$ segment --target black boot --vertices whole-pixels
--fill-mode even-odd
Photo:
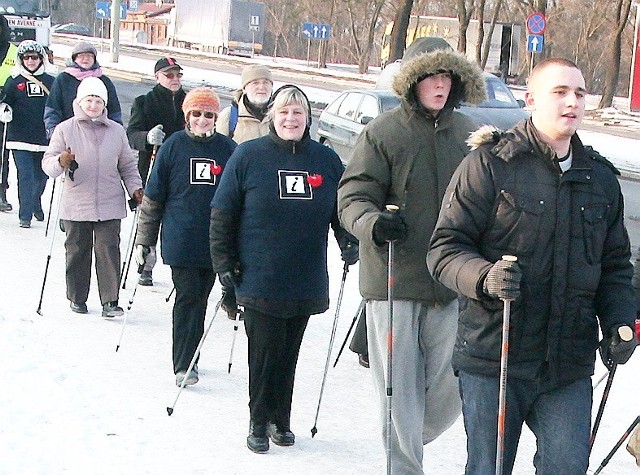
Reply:
[[[0,211],[6,212],[11,211],[12,211],[12,205],[7,201],[6,194],[6,189],[2,188],[0,190]]]
[[[268,452],[269,448],[269,440],[266,433],[267,425],[265,424],[258,424],[251,421],[250,424],[249,434],[247,437],[247,447],[255,453],[264,453]]]
[[[269,423],[267,426],[267,434],[273,443],[279,446],[290,446],[294,445],[295,441],[295,436],[288,427],[279,427],[273,423]]]

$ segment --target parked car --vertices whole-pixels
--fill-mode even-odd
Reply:
[[[354,147],[356,141],[366,124],[382,113],[399,105],[401,100],[391,91],[378,89],[372,90],[357,89],[345,91],[326,107],[320,115],[317,132],[319,141],[335,150],[345,163]],[[515,98],[505,83],[492,74],[484,73],[488,99],[476,107],[468,105],[463,103],[458,110],[468,116],[479,126],[487,124],[496,126],[501,129],[508,129],[529,115],[523,108],[524,102]]]
[[[52,32],[62,34],[72,34],[86,36],[92,36],[91,30],[86,26],[73,23],[68,23],[66,24],[62,24],[52,27]]]

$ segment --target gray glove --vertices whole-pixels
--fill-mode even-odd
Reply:
[[[5,123],[5,124],[12,121],[13,117],[13,112],[11,106],[5,103],[0,103],[0,122]]]
[[[136,245],[134,252],[135,258],[136,263],[140,266],[144,266],[146,261],[146,259],[150,252],[150,250],[149,246],[143,245]]]
[[[522,276],[522,272],[517,262],[502,259],[493,264],[483,283],[483,290],[486,295],[503,300],[516,300],[520,295],[520,283]]]
[[[163,129],[163,124],[158,124],[150,130],[147,135],[147,142],[152,145],[158,146],[162,145],[163,142],[166,135]]]

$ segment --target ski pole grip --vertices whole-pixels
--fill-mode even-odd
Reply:
[[[396,205],[391,204],[387,204],[385,207],[388,212],[392,213],[396,213],[399,209],[400,208]]]
[[[518,262],[517,261],[517,257],[512,255],[504,255],[500,258],[502,258],[502,260],[512,263]]]
[[[620,341],[628,342],[632,340],[634,336],[634,331],[628,326],[622,326],[617,329],[617,330]]]

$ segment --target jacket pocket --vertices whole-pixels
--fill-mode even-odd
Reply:
[[[497,200],[495,216],[494,220],[490,226],[487,234],[486,241],[491,244],[493,248],[504,251],[509,251],[517,255],[528,255],[533,252],[544,209],[544,202],[524,195],[520,195],[506,190],[501,190]]]
[[[583,241],[586,261],[592,265],[601,263],[602,249],[607,232],[607,220],[606,218],[609,205],[605,204],[598,204],[600,205],[581,206],[582,221]]]

